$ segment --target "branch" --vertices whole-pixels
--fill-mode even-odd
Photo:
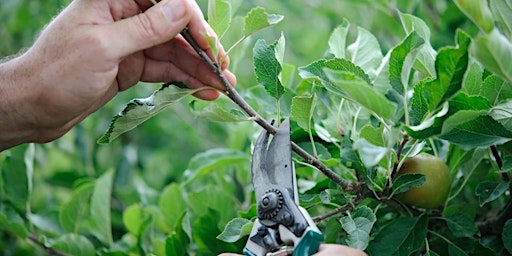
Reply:
[[[61,252],[55,249],[51,248],[47,246],[43,243],[37,238],[36,234],[32,233],[30,233],[28,237],[31,241],[43,248],[47,255],[60,256],[69,256],[68,254]]]
[[[259,115],[237,92],[226,78],[218,64],[209,57],[206,52],[201,49],[186,27],[181,33],[184,38],[193,48],[218,77],[225,88],[225,94],[235,103],[254,121],[271,134],[276,134],[276,129]],[[357,184],[351,181],[342,179],[342,178],[331,170],[316,158],[312,156],[293,142],[292,143],[292,150],[300,156],[309,164],[314,166],[346,191],[355,191],[357,187]]]

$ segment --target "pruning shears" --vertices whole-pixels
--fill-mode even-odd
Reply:
[[[298,205],[298,195],[295,172],[291,154],[290,125],[287,118],[278,128],[270,143],[267,130],[262,131],[258,138],[254,147],[252,159],[252,172],[253,186],[257,202],[257,217],[243,252],[248,256],[278,256],[285,255],[302,256],[311,255],[317,252],[320,244],[323,240],[323,236],[305,209]]]

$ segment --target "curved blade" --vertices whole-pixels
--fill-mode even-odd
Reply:
[[[257,199],[261,198],[269,189],[276,188],[283,190],[288,191],[292,200],[295,200],[295,176],[292,164],[291,152],[290,129],[289,119],[286,119],[280,126],[269,145],[267,145],[269,136],[265,129],[258,138],[253,151],[252,166],[253,184],[256,196]]]

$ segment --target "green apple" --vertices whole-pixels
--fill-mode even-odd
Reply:
[[[440,207],[444,204],[447,198],[451,184],[450,180],[449,169],[443,160],[437,157],[425,153],[421,153],[404,161],[403,165],[399,169],[396,177],[405,174],[415,174],[417,173],[425,175],[425,181],[421,186],[412,188],[399,196],[399,199],[404,203],[418,207],[431,209]]]

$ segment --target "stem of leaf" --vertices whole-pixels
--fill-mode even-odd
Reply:
[[[219,65],[213,61],[211,59],[199,46],[186,27],[181,33],[184,38],[212,70],[218,77],[225,88],[225,94],[235,103],[253,120],[259,125],[270,133],[275,134],[277,129],[261,117],[238,93],[226,78],[223,73]],[[295,142],[291,143],[292,150],[305,160],[309,164],[314,166],[334,182],[340,186],[346,191],[354,191],[359,188],[355,182],[343,179],[320,161],[298,146]]]

